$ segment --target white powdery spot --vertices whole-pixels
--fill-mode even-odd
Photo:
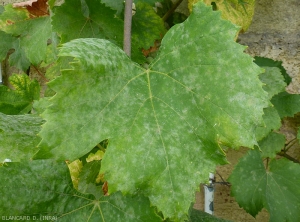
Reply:
[[[236,102],[240,103],[241,102],[245,102],[245,101],[247,98],[246,94],[242,92],[240,92],[230,98],[229,101],[230,102]]]

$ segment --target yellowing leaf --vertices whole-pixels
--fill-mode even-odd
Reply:
[[[83,166],[82,161],[81,161],[77,159],[77,160],[74,161],[68,164],[68,169],[69,167],[71,177],[74,187],[74,188],[78,189],[79,177],[81,171]]]
[[[252,21],[252,16],[253,18],[254,12],[255,0],[203,0],[204,3],[208,5],[215,5],[217,10],[220,10],[222,13],[222,18],[229,20],[233,23],[241,27],[243,29],[240,31],[244,32],[248,29]],[[190,11],[192,9],[192,5],[199,1],[200,0],[189,0],[189,7]]]
[[[40,88],[39,83],[35,80],[31,81],[29,77],[25,74],[15,74],[10,76],[9,80],[11,84],[15,90],[13,90],[5,86],[4,85],[0,86],[0,112],[10,115],[25,114],[30,111],[32,107],[33,101],[39,99],[40,95]]]
[[[93,153],[89,154],[88,159],[87,157],[86,161],[89,162],[96,160],[101,160],[103,158],[104,154],[105,153],[101,150],[99,150],[95,153]]]

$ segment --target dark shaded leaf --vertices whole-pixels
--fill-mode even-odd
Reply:
[[[154,221],[162,221],[150,206],[149,200],[143,196],[125,197],[119,192],[109,196],[102,196],[98,200],[92,195],[83,194],[75,190],[72,183],[67,165],[63,162],[56,162],[52,160],[40,160],[20,163],[7,163],[0,168],[0,192],[1,196],[0,203],[1,206],[0,211],[1,216],[7,215],[28,216],[33,220],[35,215],[38,219],[41,216],[51,216],[56,217],[60,221],[80,221],[131,222],[141,221],[145,222]]]
[[[23,74],[15,74],[10,76],[9,80],[11,84],[15,89],[15,91],[5,86],[4,85],[0,86],[0,112],[10,115],[25,114],[30,111],[32,107],[33,101],[39,99],[40,95],[40,88],[39,83],[35,80],[31,81],[27,75]]]
[[[257,141],[259,141],[261,140],[271,132],[271,130],[277,130],[280,128],[281,124],[281,119],[276,109],[272,106],[273,107],[268,107],[264,109],[264,113],[263,118],[264,122],[264,126],[258,126],[256,129],[256,137]]]
[[[278,133],[272,132],[269,135],[259,142],[260,149],[262,150],[261,156],[264,158],[266,157],[275,158],[277,153],[282,149],[284,148],[285,142],[286,140],[284,135]]]
[[[300,186],[299,182],[300,174],[300,165],[284,159],[276,160],[275,159],[270,162],[268,169],[265,169],[259,150],[250,150],[240,161],[235,168],[229,179],[229,180],[232,185],[232,194],[240,205],[244,209],[253,216],[256,216],[259,211],[264,207],[270,212],[270,221],[279,222],[285,221],[296,222],[300,220]]]
[[[282,75],[281,74],[280,69],[275,67],[261,67],[265,69],[265,72],[260,75],[259,77],[261,81],[265,84],[263,87],[264,90],[268,92],[269,96],[269,98],[270,100],[273,96],[277,94],[285,91],[286,84]]]
[[[290,94],[286,92],[283,92],[275,96],[271,99],[271,101],[274,106],[279,114],[279,115],[281,118],[288,117],[293,117],[296,113],[300,112],[300,95],[298,94]]]
[[[280,61],[276,61],[268,58],[260,57],[256,56],[254,61],[257,65],[262,66],[275,67],[279,68],[284,78],[286,83],[289,84],[290,84],[291,80],[291,78],[287,73],[284,67],[282,66],[282,62]]]

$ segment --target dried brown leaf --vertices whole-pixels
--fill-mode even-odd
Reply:
[[[31,0],[27,1],[18,3],[14,3],[13,6],[15,8],[26,8],[29,13],[30,17],[33,18],[33,17],[48,16],[49,14],[47,1],[49,0]]]

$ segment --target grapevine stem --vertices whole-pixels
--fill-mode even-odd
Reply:
[[[216,172],[220,178],[221,178],[222,182],[214,182],[216,183],[220,183],[230,187],[232,185],[230,183],[225,181],[221,175],[222,174],[219,174],[216,170]]]
[[[287,154],[283,151],[282,151],[278,153],[277,154],[277,155],[282,156],[294,162],[295,163],[300,163],[300,161],[294,158]]]
[[[106,150],[99,144],[97,144],[97,146],[101,151],[105,152]]]
[[[46,82],[48,82],[48,80],[38,69],[38,68],[33,65],[32,66],[36,71],[41,78]]]
[[[131,55],[131,34],[132,16],[132,0],[126,0],[125,3],[124,21],[124,36],[123,49],[126,54],[130,57]]]
[[[164,20],[162,21],[166,21],[170,16],[176,9],[181,3],[183,0],[179,0],[170,8],[172,9],[168,9],[170,10],[164,15],[162,19]]]
[[[267,157],[266,160],[267,161],[266,164],[266,170],[268,170],[269,164],[269,157]]]
[[[291,140],[284,148],[284,152],[286,152],[297,142],[297,138],[295,138]]]

